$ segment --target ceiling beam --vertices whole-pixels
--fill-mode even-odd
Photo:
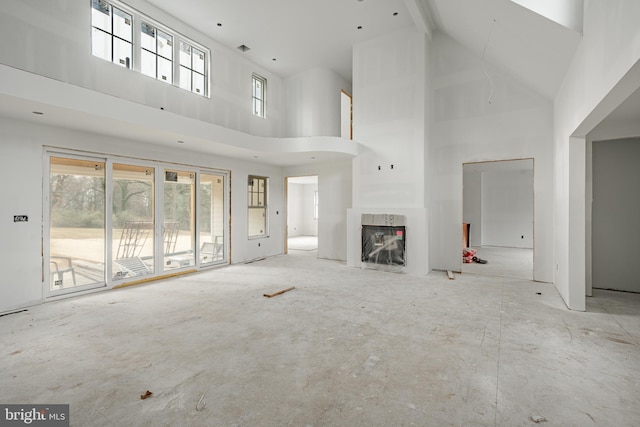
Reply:
[[[407,8],[415,24],[417,29],[427,35],[428,39],[432,41],[433,33],[435,30],[435,23],[431,12],[426,0],[404,0]]]

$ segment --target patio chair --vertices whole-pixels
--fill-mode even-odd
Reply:
[[[71,257],[55,256],[50,256],[51,282],[55,284],[57,280],[60,282],[58,286],[62,286],[64,282],[64,274],[70,272],[74,287],[76,284],[76,279],[75,272],[72,261]]]

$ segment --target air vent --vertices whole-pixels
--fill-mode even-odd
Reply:
[[[250,50],[251,49],[247,46],[243,44],[239,46],[238,45],[237,49],[243,52],[246,52]]]

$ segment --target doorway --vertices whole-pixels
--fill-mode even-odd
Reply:
[[[519,159],[512,160],[471,163],[463,164],[463,238],[462,247],[470,249],[463,258],[462,267],[463,273],[467,273],[533,280],[534,224],[534,159]]]
[[[318,248],[318,231],[319,209],[318,176],[287,177],[287,225],[286,229],[287,253],[311,252],[316,253]]]

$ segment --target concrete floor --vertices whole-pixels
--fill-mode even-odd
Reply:
[[[489,262],[487,264],[471,263],[462,263],[462,269],[463,273],[467,273],[530,280],[533,280],[533,249],[510,248],[485,246],[481,247],[473,247],[477,252],[476,256]]]
[[[640,418],[640,295],[596,290],[586,313],[568,311],[552,284],[465,274],[450,282],[441,271],[422,277],[347,268],[343,263],[316,259],[316,251],[301,251],[296,255],[280,256],[245,265],[237,265],[165,281],[49,303],[0,318],[0,402],[5,403],[69,403],[73,426],[533,426],[535,420],[545,426],[639,426]],[[297,289],[270,299],[261,295],[292,286]],[[140,397],[147,389],[154,395],[141,401]]]

